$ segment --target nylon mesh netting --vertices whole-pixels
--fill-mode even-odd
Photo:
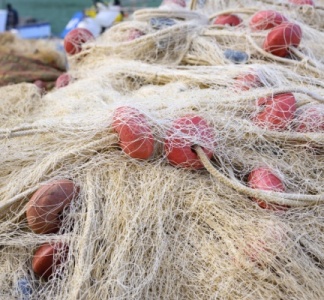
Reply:
[[[81,52],[68,56],[69,74],[73,80],[67,85],[44,94],[33,84],[24,83],[0,88],[0,214],[1,218],[0,241],[0,299],[323,299],[324,195],[324,86],[323,82],[324,66],[323,3],[317,2],[314,6],[282,5],[278,2],[259,1],[257,5],[249,1],[206,1],[204,8],[198,0],[194,9],[167,7],[137,10],[131,19],[106,30],[98,39],[84,44]],[[298,24],[302,32],[300,44],[287,47],[287,55],[280,57],[264,49],[264,42],[272,29],[255,31],[250,28],[250,20],[257,11],[267,9],[278,11],[293,24]],[[239,26],[212,25],[216,16],[231,12],[243,19]]]

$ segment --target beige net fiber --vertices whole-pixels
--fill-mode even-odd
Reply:
[[[322,2],[318,1],[313,5],[296,5],[289,1],[192,1],[192,9],[179,7],[171,10],[165,5],[160,8],[137,10],[131,19],[106,30],[99,38],[83,43],[81,52],[67,56],[72,81],[66,86],[43,93],[33,84],[24,83],[0,87],[0,299],[266,299],[324,299],[324,82],[324,11]],[[293,30],[281,38],[286,55],[282,57],[265,50],[263,46],[271,29],[255,31],[249,25],[252,15],[261,10],[275,10],[301,29],[302,35]],[[237,14],[242,21],[238,26],[213,25],[213,19],[222,14]],[[301,38],[298,45],[292,42],[296,36]]]

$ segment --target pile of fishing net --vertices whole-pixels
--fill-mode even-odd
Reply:
[[[55,40],[32,40],[22,39],[10,32],[0,33],[0,86],[16,83],[27,82],[35,83],[39,86],[48,90],[53,88],[56,80],[66,69],[66,59],[64,53],[58,49],[59,41]]]
[[[35,299],[323,299],[324,237],[324,104],[323,63],[324,39],[322,18],[312,18],[312,24],[304,23],[303,13],[321,15],[322,7],[291,5],[285,10],[276,3],[260,2],[257,7],[248,1],[224,1],[217,4],[191,1],[191,9],[179,6],[170,10],[166,4],[158,9],[136,10],[132,20],[114,26],[96,40],[82,38],[66,46],[70,68],[64,82],[45,95],[35,84],[24,83],[2,87],[0,91],[0,208],[1,224],[0,281],[2,298]],[[302,37],[299,46],[289,45],[283,58],[262,48],[271,29],[255,31],[250,28],[250,19],[255,12],[268,9],[278,11],[302,30]],[[211,25],[215,15],[234,10],[242,20],[239,26]]]

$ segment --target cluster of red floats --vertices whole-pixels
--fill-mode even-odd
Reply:
[[[92,33],[88,30],[84,28],[77,28],[72,30],[68,33],[64,39],[64,47],[65,51],[67,54],[72,56],[81,52],[82,50],[83,45],[88,42],[95,40],[95,38]],[[58,89],[66,86],[70,84],[73,80],[72,76],[71,75],[67,73],[62,73],[57,79],[55,83],[55,87]]]
[[[200,145],[208,157],[211,158],[215,147],[215,136],[213,128],[202,117],[194,115],[187,115],[175,120],[170,128],[166,133],[166,137],[164,143],[164,148],[168,161],[175,166],[193,169],[201,169],[203,166],[193,148],[194,145]],[[127,106],[117,108],[114,112],[112,127],[118,133],[119,139],[119,144],[122,150],[128,155],[133,158],[140,159],[148,159],[152,157],[154,150],[155,141],[152,128],[147,119],[138,109]]]
[[[66,209],[70,206],[71,202],[78,197],[79,189],[71,180],[63,179],[53,181],[39,188],[31,197],[27,205],[26,215],[29,228],[36,234],[43,234],[58,233],[60,229],[62,220]],[[61,242],[56,242],[52,243],[46,243],[42,245],[35,251],[32,262],[32,270],[42,279],[47,280],[67,257],[68,253],[68,246]]]
[[[268,52],[276,56],[282,57],[286,57],[289,53],[289,47],[298,47],[300,43],[302,36],[302,31],[299,25],[291,22],[284,16],[278,12],[273,10],[265,10],[255,13],[251,18],[249,24],[250,28],[254,31],[269,30],[269,31],[263,44],[263,49]],[[216,18],[213,23],[215,25],[222,25],[237,26],[242,23],[242,19],[236,15],[232,14],[227,14],[225,15],[221,15]]]
[[[170,127],[166,132],[164,140],[164,153],[169,163],[173,166],[197,170],[204,167],[193,148],[196,145],[200,146],[208,157],[212,158],[216,144],[216,135],[214,130],[205,119],[196,115],[186,115],[173,121]],[[143,113],[133,107],[125,106],[117,108],[114,112],[112,126],[119,136],[119,144],[122,150],[129,156],[136,159],[148,159],[153,156],[155,145],[155,140],[153,130],[148,120]],[[264,109],[254,117],[253,121],[256,125],[273,130],[285,130],[291,122],[296,112],[296,101],[293,93],[285,93],[266,98],[260,98],[257,104]],[[284,186],[279,177],[275,175],[273,171],[267,168],[256,168],[250,174],[248,178],[248,184],[251,188],[265,190],[269,190],[279,192],[284,192]],[[298,114],[295,121],[297,131],[304,132],[315,122],[318,130],[324,130],[324,106],[319,105],[309,107]],[[288,207],[281,205],[272,205],[258,199],[253,199],[258,203],[260,207],[275,210],[286,210]],[[307,113],[307,116],[303,115],[303,111]],[[311,131],[315,130],[313,127]]]
[[[288,129],[297,132],[324,132],[324,104],[310,104],[304,105],[297,109],[296,99],[292,93],[280,93],[272,96],[259,98],[256,102],[256,106],[258,107],[258,111],[252,118],[253,123],[265,129],[281,131]],[[238,90],[244,91],[263,86],[263,85],[256,71],[251,70],[249,73],[238,75],[235,79],[235,88]]]
[[[292,47],[298,47],[302,37],[302,31],[299,25],[290,21],[284,16],[278,12],[273,10],[265,10],[258,12],[251,17],[249,24],[250,28],[254,31],[269,30],[262,46],[263,50],[279,57],[286,57],[290,54],[289,49]],[[213,25],[232,26],[239,26],[243,21],[240,17],[234,14],[224,14],[216,17],[212,23]],[[131,41],[145,35],[145,33],[135,28],[130,30],[126,40]]]
[[[86,43],[95,39],[93,35],[89,30],[82,28],[77,28],[72,30],[68,33],[64,39],[64,46],[65,52],[69,55],[74,55],[80,53],[82,50],[82,46]],[[55,86],[58,89],[66,86],[70,84],[73,80],[73,79],[69,73],[63,73],[56,79]],[[46,83],[40,80],[37,80],[33,83],[43,92],[46,88]]]
[[[267,35],[263,44],[263,49],[268,52],[280,57],[285,57],[290,54],[289,49],[292,47],[298,47],[302,37],[302,30],[298,24],[290,22],[285,16],[276,11],[270,10],[266,10],[258,12],[251,17],[249,24],[250,28],[255,31],[265,30],[269,30]],[[91,32],[89,30],[82,28],[76,28],[68,33],[64,40],[64,49],[68,55],[74,55],[81,52],[83,44],[84,44],[95,39]],[[213,22],[214,25],[222,25],[237,26],[241,24],[243,20],[238,16],[234,14],[223,14],[215,18]],[[146,33],[134,28],[129,31],[127,39],[129,42],[144,35]],[[185,7],[185,1],[175,0],[171,0],[166,3],[167,4],[173,3],[181,7]],[[299,1],[295,0],[295,2],[302,2],[304,1]]]
[[[285,130],[292,124],[294,129],[299,132],[324,131],[324,113],[322,105],[312,105],[296,110],[296,99],[291,92],[258,99],[256,104],[258,111],[251,120],[258,126],[267,129],[280,131]],[[200,170],[203,166],[193,148],[194,145],[200,145],[208,157],[212,157],[215,146],[215,135],[213,130],[203,118],[193,115],[188,115],[174,121],[171,127],[166,133],[164,148],[168,161],[174,166]],[[155,142],[152,129],[145,116],[136,109],[131,107],[120,107],[115,111],[112,126],[119,136],[120,146],[124,152],[132,158],[141,159],[148,159],[153,156]],[[264,50],[278,56],[283,57],[288,56],[290,47],[298,47],[301,40],[302,34],[300,26],[291,22],[284,16],[278,12],[271,10],[258,11],[250,18],[249,26],[254,31],[269,30],[263,45]],[[261,168],[255,170],[250,174],[248,182],[251,187],[267,190],[283,191],[283,186],[278,188],[278,178],[268,169]],[[67,53],[73,55],[81,52],[83,44],[94,39],[93,35],[86,29],[79,28],[69,32],[64,41],[64,46]],[[256,73],[240,74],[236,79],[236,87],[241,90],[246,90],[262,86],[262,82]],[[217,16],[213,24],[222,25],[238,26],[242,22],[241,18],[233,14]],[[71,80],[70,74],[63,74],[57,79],[56,86],[58,88],[68,85]],[[134,28],[129,34],[128,40],[133,40],[145,34]],[[300,5],[314,5],[312,1],[306,0],[292,0],[289,2]],[[175,4],[185,8],[185,1],[179,0],[169,0],[163,4]],[[262,201],[255,199],[262,208],[278,209],[273,206],[269,207]]]
[[[286,130],[291,125],[292,129],[298,132],[317,132],[324,131],[324,105],[307,105],[302,107],[297,110],[296,99],[292,93],[283,93],[264,98],[258,98],[256,104],[259,108],[259,112],[253,116],[252,121],[257,125],[266,129],[279,131]],[[298,47],[302,36],[302,32],[299,25],[289,22],[287,18],[278,12],[271,10],[260,11],[253,15],[249,23],[251,29],[255,31],[266,30],[270,30],[266,37],[263,46],[264,50],[271,53],[276,56],[285,57],[289,54],[289,47]],[[267,168],[255,168],[250,174],[248,178],[248,184],[251,188],[265,190],[280,192],[284,192],[285,188],[282,181],[275,175],[273,171]],[[236,78],[235,87],[239,90],[244,91],[263,86],[263,85],[257,73],[253,71],[245,74],[241,74]],[[214,24],[235,26],[239,25],[242,21],[237,15],[223,15],[215,19]],[[258,199],[254,199],[260,207],[273,210],[285,210],[289,207],[284,205],[269,204],[262,200]],[[314,5],[313,1],[291,0],[290,2],[300,5]]]
[[[173,121],[172,125],[166,133],[164,144],[164,150],[169,163],[174,166],[192,169],[202,169],[203,165],[193,149],[195,145],[201,146],[206,155],[211,159],[216,146],[215,139],[215,132],[205,119],[196,115],[187,115]],[[296,132],[317,132],[324,131],[324,105],[307,105],[296,110],[296,101],[293,93],[284,93],[257,100],[257,106],[261,108],[260,112],[255,115],[252,121],[257,125],[272,130],[286,130],[293,119]],[[57,180],[43,186],[34,193],[28,203],[26,212],[28,227],[37,234],[45,234],[56,233],[60,230],[62,214],[74,199],[78,197],[79,190],[71,180]],[[145,115],[135,108],[126,106],[115,109],[112,126],[118,134],[120,147],[130,157],[138,159],[149,159],[153,155],[155,143],[153,131]],[[255,31],[269,30],[263,45],[264,50],[280,57],[286,57],[289,53],[289,47],[298,47],[303,33],[299,25],[289,22],[287,18],[278,12],[272,10],[258,11],[249,21],[250,28]],[[67,245],[61,242],[43,244],[35,251],[32,262],[32,269],[39,277],[47,280],[67,257],[69,249]],[[250,188],[269,191],[284,192],[285,188],[281,179],[270,168],[260,167],[252,170],[247,179]],[[78,28],[68,33],[64,40],[64,47],[67,54],[74,55],[81,52],[82,45],[95,39],[92,33],[86,29]],[[241,74],[236,79],[236,89],[245,90],[262,86],[262,82],[256,73]],[[239,26],[243,20],[235,14],[219,15],[214,21],[213,25]],[[268,203],[259,199],[253,199],[261,208],[280,211],[288,210],[289,206]],[[67,86],[73,79],[67,72],[57,78],[55,88],[61,88]],[[181,7],[186,7],[186,2],[182,0],[164,0],[163,5],[177,5]],[[128,41],[141,37],[144,33],[137,29],[133,29],[129,32]],[[293,4],[314,6],[313,0],[289,0]],[[43,82],[35,81],[36,85],[43,89]]]

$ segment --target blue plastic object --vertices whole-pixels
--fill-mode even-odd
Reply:
[[[18,293],[19,291],[20,297],[19,299],[24,300],[29,300],[33,292],[32,287],[29,281],[25,278],[20,278],[17,283]]]
[[[245,63],[248,61],[249,57],[250,56],[246,53],[241,51],[237,51],[230,49],[228,49],[224,51],[224,56],[229,60],[236,64],[240,64]]]
[[[84,14],[82,11],[77,11],[79,12],[76,12],[68,23],[65,28],[60,35],[60,37],[64,39],[65,36],[72,30],[76,28],[77,28],[77,26],[83,19],[85,15]]]
[[[154,29],[159,30],[175,25],[177,23],[172,19],[164,17],[158,17],[156,18],[151,18],[149,22],[151,27]]]

